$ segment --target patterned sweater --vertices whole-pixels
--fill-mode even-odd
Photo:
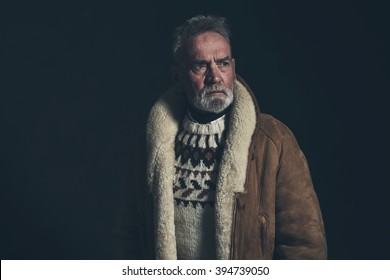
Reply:
[[[216,183],[218,175],[218,168],[223,147],[220,143],[224,143],[225,135],[225,116],[206,124],[201,124],[191,119],[191,115],[187,115],[183,120],[181,129],[176,136],[175,145],[175,177],[173,186],[175,221],[175,229],[177,245],[177,255],[178,259],[216,259],[215,244],[215,223],[214,210]]]

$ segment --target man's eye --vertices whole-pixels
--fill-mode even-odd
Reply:
[[[222,67],[226,67],[229,66],[229,62],[227,61],[222,61],[217,64]]]
[[[206,69],[206,65],[204,64],[197,64],[193,66],[192,69],[194,71],[199,71],[205,69]]]

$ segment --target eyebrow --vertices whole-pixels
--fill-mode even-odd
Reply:
[[[216,60],[216,62],[222,62],[227,60],[231,60],[231,57],[230,56],[226,56],[226,57],[219,59]]]
[[[210,62],[206,60],[196,60],[192,62],[194,63],[192,64],[207,64]],[[229,56],[225,56],[227,57],[221,58],[216,60],[216,62],[222,62],[227,60],[231,60],[231,57]]]

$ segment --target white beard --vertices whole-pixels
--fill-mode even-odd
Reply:
[[[218,85],[204,87],[196,97],[192,101],[193,107],[201,111],[212,113],[219,113],[223,111],[228,107],[229,107],[233,100],[233,90],[223,85],[218,84]],[[214,91],[219,91],[225,93],[224,97],[209,95]]]

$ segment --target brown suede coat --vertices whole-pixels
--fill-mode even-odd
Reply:
[[[256,105],[257,113],[257,125],[252,140],[249,153],[247,175],[245,185],[245,192],[236,194],[233,236],[232,240],[231,259],[327,259],[327,248],[322,217],[318,201],[313,187],[307,162],[292,133],[286,126],[269,115],[261,114]]]
[[[239,76],[235,86],[235,97],[229,117],[228,133],[220,166],[215,205],[216,225],[216,246],[218,259],[327,259],[327,250],[324,227],[317,197],[313,187],[307,162],[292,133],[286,126],[271,116],[260,113],[255,97],[243,80]],[[130,204],[128,200],[135,199],[134,188],[123,207],[117,233],[125,242],[119,243],[120,258],[143,258],[176,259],[176,244],[174,222],[172,187],[174,152],[174,139],[187,108],[183,94],[174,88],[161,97],[152,109],[148,119],[146,143],[146,158],[144,149],[140,148],[136,150],[138,160],[133,168],[132,185],[137,188],[138,198]],[[125,205],[138,205],[137,211]]]

